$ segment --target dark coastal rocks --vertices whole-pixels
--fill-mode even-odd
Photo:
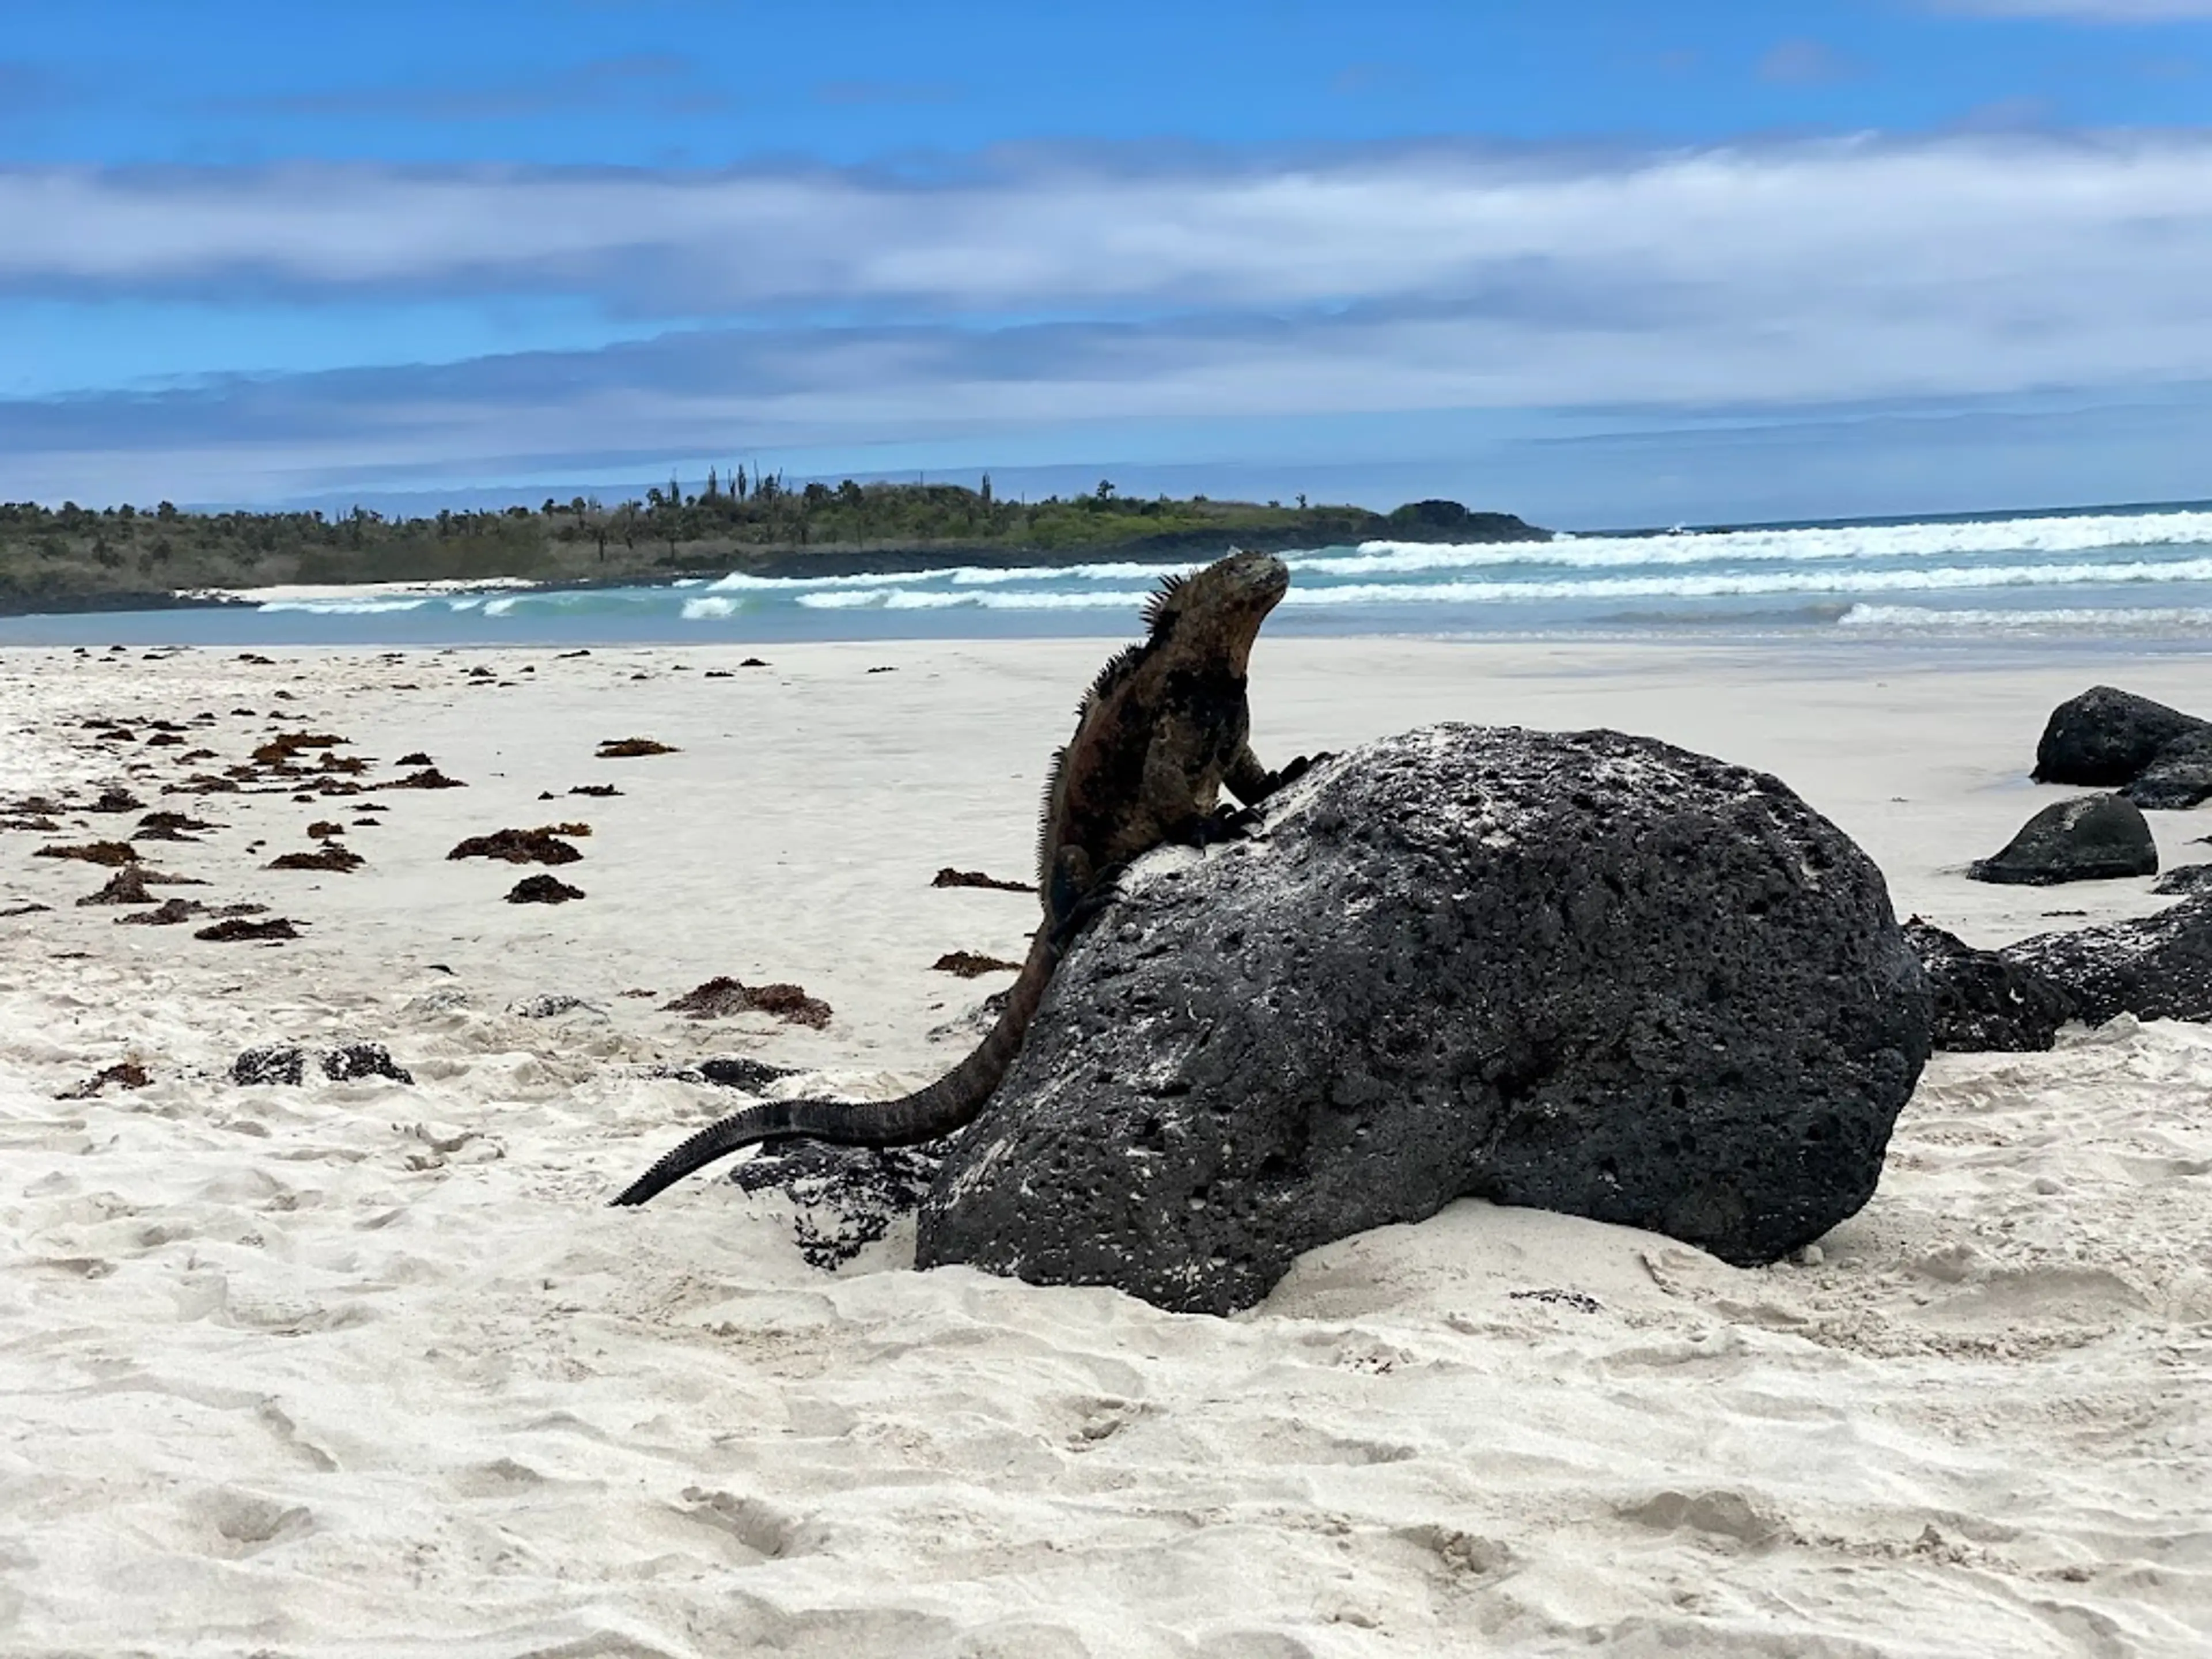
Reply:
[[[112,787],[104,790],[94,802],[85,810],[95,814],[114,814],[143,811],[147,804],[125,788]]]
[[[1996,952],[1970,947],[1955,936],[1915,916],[1904,926],[1904,934],[1927,973],[1932,997],[1934,1047],[1951,1053],[2047,1051],[2052,1047],[2057,1029],[2076,1016],[2073,998],[2043,975]]]
[[[721,1018],[747,1012],[763,1012],[790,1023],[818,1029],[828,1025],[833,1012],[827,1003],[810,996],[797,984],[779,982],[749,988],[732,977],[717,976],[662,1006],[662,1012],[679,1012],[692,1019]]]
[[[1874,1191],[1889,1132],[1929,1052],[1930,994],[1873,863],[1778,781],[1650,740],[1605,731],[1559,735],[1447,725],[1382,741],[1320,769],[1268,805],[1261,835],[1204,856],[1168,852],[1139,862],[1123,894],[1060,964],[1024,1051],[984,1114],[957,1139],[920,1219],[921,1265],[963,1262],[1042,1283],[1109,1284],[1172,1310],[1224,1312],[1258,1301],[1299,1253],[1364,1229],[1424,1218],[1464,1195],[1660,1231],[1741,1264],[1773,1261],[1854,1213]]]
[[[2038,746],[2033,777],[2038,782],[2109,787],[2130,782],[2175,739],[2204,732],[2206,722],[2152,700],[2109,686],[2098,685],[2059,706],[2051,714]]]
[[[2212,890],[2212,864],[2201,863],[2177,866],[2166,872],[2152,887],[2153,894],[2166,896],[2187,896]]]
[[[2212,723],[2132,693],[2100,684],[2061,705],[2051,713],[2039,744],[2033,776],[2036,781],[2106,787],[2122,787],[2138,805],[2155,810],[2185,808],[2212,797]]]
[[[410,1085],[415,1082],[410,1073],[393,1060],[387,1048],[381,1043],[362,1042],[317,1052],[316,1066],[328,1080],[343,1083],[380,1078]],[[298,1086],[306,1081],[308,1052],[298,1045],[273,1044],[252,1047],[239,1054],[230,1070],[231,1081],[241,1086],[258,1085]]]
[[[2154,917],[2030,938],[2007,947],[2000,953],[2010,965],[2027,969],[2057,987],[2074,1002],[2079,1018],[2095,1025],[2124,1012],[2142,1018],[2212,1022],[2212,895],[2188,898]]]
[[[2122,796],[2106,793],[2056,803],[2035,814],[2001,852],[1969,866],[1967,874],[1972,879],[1995,884],[2049,885],[2070,882],[2155,874],[2159,866],[2155,842],[2140,808]]]
[[[2179,739],[2166,749],[2121,792],[2145,810],[2186,810],[2212,798],[2212,731]]]
[[[513,904],[558,904],[584,899],[586,896],[584,890],[568,884],[549,874],[542,873],[520,879],[505,896],[505,902]]]

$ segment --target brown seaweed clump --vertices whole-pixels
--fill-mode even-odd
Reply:
[[[83,1100],[97,1097],[105,1087],[112,1084],[126,1089],[142,1089],[150,1085],[152,1079],[143,1066],[135,1061],[125,1061],[109,1066],[56,1097],[61,1100]]]
[[[185,814],[169,811],[156,811],[146,814],[132,834],[131,839],[173,842],[191,842],[198,839],[196,832],[205,831],[218,827],[208,822],[194,818]]]
[[[677,748],[648,738],[632,738],[623,739],[601,741],[595,757],[601,759],[645,757],[680,752]]]
[[[221,919],[265,914],[268,906],[243,902],[210,908],[197,900],[170,898],[152,910],[138,911],[117,918],[117,925],[170,926],[181,924],[204,915]]]
[[[301,936],[291,920],[280,917],[259,923],[234,917],[195,932],[194,939],[212,942],[244,942],[297,939]]]
[[[445,789],[466,787],[463,781],[453,779],[432,767],[387,782],[379,787],[387,789]]]
[[[781,982],[749,988],[732,977],[719,976],[696,988],[693,991],[664,1006],[662,1012],[679,1012],[693,1019],[720,1018],[746,1012],[762,1012],[786,1021],[817,1029],[827,1025],[833,1014],[829,1004],[810,996],[798,985]]]
[[[118,925],[169,926],[180,924],[206,913],[206,907],[198,901],[172,897],[152,909],[118,918]],[[93,901],[87,899],[78,902],[88,903]]]
[[[503,829],[488,836],[466,838],[447,854],[449,861],[480,857],[513,863],[537,863],[556,866],[580,860],[582,855],[577,848],[560,838],[558,831],[574,833],[573,826],[565,825],[527,830]]]
[[[337,745],[348,744],[350,740],[335,735],[302,732],[279,733],[252,750],[252,760],[263,766],[281,766],[289,764],[304,750],[317,749],[328,750]]]
[[[505,902],[515,904],[532,903],[557,904],[585,898],[584,891],[564,883],[552,875],[542,873],[523,878],[507,894]]]
[[[77,845],[50,845],[35,849],[33,857],[77,860],[105,866],[113,867],[139,862],[139,854],[126,842],[100,842]]]
[[[301,870],[349,872],[367,861],[361,856],[333,841],[324,844],[313,852],[284,854],[264,866],[272,870]]]
[[[621,796],[623,792],[611,784],[572,786],[567,792],[569,795],[592,798],[612,798]]]
[[[1021,964],[984,955],[959,951],[943,954],[932,966],[934,970],[951,973],[963,978],[974,979],[988,973],[1001,971],[1018,971]]]
[[[148,888],[146,870],[140,865],[121,866],[101,889],[76,901],[77,907],[153,905],[158,902]]]
[[[1031,884],[994,878],[981,872],[962,871],[949,867],[940,868],[930,884],[934,888],[977,888],[1031,893],[1036,890]]]

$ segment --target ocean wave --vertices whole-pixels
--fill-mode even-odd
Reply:
[[[370,615],[416,611],[433,602],[427,596],[410,599],[365,599],[350,600],[297,599],[279,599],[264,602],[256,606],[258,614],[300,613],[331,616]]]
[[[2083,607],[2043,609],[1985,609],[1901,605],[1854,605],[1835,620],[1844,628],[1941,630],[1996,630],[2013,632],[2158,631],[2184,630],[2212,632],[2212,607]]]
[[[1683,532],[1642,537],[1563,537],[1550,542],[1434,544],[1378,540],[1362,543],[1350,557],[1328,550],[1285,556],[1294,568],[1327,574],[1356,575],[1488,565],[1550,564],[1583,568],[1735,562],[1810,562],[2003,555],[2062,554],[2136,548],[2212,546],[2212,511],[2177,512],[1778,530]]]
[[[724,619],[737,614],[744,608],[744,600],[732,597],[708,595],[685,599],[679,612],[683,619],[689,621]]]
[[[1973,588],[2145,584],[2212,580],[2212,557],[2179,561],[1933,568],[1877,570],[1768,570],[1596,578],[1589,580],[1466,581],[1436,583],[1354,583],[1291,588],[1283,603],[1296,605],[1489,603],[1534,600],[1717,598],[1790,593],[1840,593],[1966,590]]]
[[[1098,590],[1069,592],[981,591],[949,592],[904,589],[861,589],[831,592],[810,592],[796,595],[795,603],[808,609],[913,611],[968,608],[994,611],[1063,611],[1140,607],[1151,596],[1151,590]]]

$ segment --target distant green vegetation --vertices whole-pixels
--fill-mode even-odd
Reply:
[[[611,507],[585,496],[528,507],[393,519],[359,508],[340,518],[304,512],[187,514],[166,502],[152,508],[0,504],[0,611],[118,604],[181,590],[259,586],[520,577],[545,581],[649,580],[690,574],[829,574],[916,563],[1057,562],[1109,555],[1139,559],[1202,556],[1230,544],[1276,549],[1390,538],[1426,540],[1509,539],[1543,535],[1509,514],[1471,514],[1454,501],[1419,501],[1381,515],[1357,507],[1125,497],[1103,480],[1091,494],[1026,503],[995,496],[987,474],[978,489],[951,484],[817,483],[790,489],[778,474],[751,480],[741,470],[726,483],[716,474],[688,495],[676,482]]]

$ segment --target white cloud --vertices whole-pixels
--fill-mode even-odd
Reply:
[[[0,286],[34,291],[313,295],[580,294],[635,314],[720,318],[737,325],[653,346],[223,389],[195,398],[19,404],[0,424],[0,492],[54,493],[46,480],[131,453],[301,482],[335,468],[522,470],[549,456],[718,454],[728,445],[837,445],[1018,431],[1091,421],[1220,421],[1372,411],[1937,398],[2212,379],[2212,136],[2183,133],[2083,138],[1981,135],[1911,143],[1862,140],[1616,155],[1430,150],[1144,166],[1097,155],[1004,160],[969,177],[919,185],[857,172],[721,174],[300,167],[247,173],[0,171],[0,222],[40,230],[0,241]]]

